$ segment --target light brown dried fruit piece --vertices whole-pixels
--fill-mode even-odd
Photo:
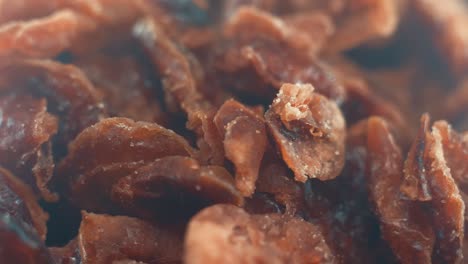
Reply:
[[[138,122],[125,118],[108,118],[84,130],[69,146],[69,153],[58,167],[56,181],[63,188],[63,192],[83,208],[98,209],[104,209],[109,207],[110,191],[114,183],[120,178],[131,172],[143,162],[149,162],[161,157],[173,155],[192,156],[194,151],[183,138],[172,131],[153,123]],[[89,193],[96,194],[90,197]]]
[[[367,144],[367,148],[368,154],[367,159],[368,165],[367,171],[369,194],[369,198],[373,204],[375,212],[379,219],[383,237],[389,244],[397,258],[403,263],[431,263],[431,259],[435,236],[430,219],[422,207],[420,203],[403,199],[400,194],[400,189],[402,181],[403,165],[403,161],[401,152],[399,148],[395,143],[393,138],[386,123],[383,119],[376,117],[371,117],[368,121]]]
[[[283,159],[289,167],[294,171],[296,180],[304,182],[309,178],[317,178],[321,180],[327,180],[335,178],[341,171],[344,165],[346,124],[343,117],[337,105],[323,96],[314,92],[314,88],[310,85],[290,84],[284,84],[280,90],[276,98],[265,116],[269,128],[281,153]]]
[[[232,177],[224,168],[217,166],[202,166],[195,160],[189,157],[173,156],[158,159],[139,168],[127,176],[120,179],[114,186],[112,190],[112,197],[114,201],[130,212],[134,212],[140,216],[156,216],[160,219],[163,217],[178,215],[186,216],[191,214],[205,206],[216,203],[229,203],[240,206],[243,205],[243,197],[235,187]]]
[[[189,264],[208,263],[324,263],[336,263],[334,256],[324,239],[321,228],[317,226],[300,219],[278,214],[256,215],[249,215],[243,210],[234,206],[226,205],[216,205],[205,209],[198,214],[190,221],[185,239],[185,262]]]
[[[264,120],[247,107],[236,101],[231,99],[226,101],[220,108],[214,118],[215,125],[223,138],[225,156],[235,165],[236,171],[236,186],[244,196],[251,196],[255,189],[255,183],[258,177],[260,166],[267,144],[267,135]]]

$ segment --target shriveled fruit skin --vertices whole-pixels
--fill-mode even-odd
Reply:
[[[300,219],[278,214],[256,215],[250,215],[240,208],[229,205],[216,205],[205,209],[198,214],[190,221],[185,239],[185,248],[184,261],[191,264],[202,263],[283,263],[287,262],[298,263],[337,263],[323,237],[322,230],[317,226]]]
[[[284,84],[280,90],[272,105],[265,115],[268,127],[281,153],[283,159],[290,169],[294,171],[296,180],[304,182],[309,178],[316,178],[322,180],[334,179],[341,171],[344,165],[344,159],[346,127],[344,119],[337,105],[323,96],[314,92],[314,88],[310,85],[304,85]]]
[[[175,155],[188,156],[194,155],[194,151],[188,144],[185,139],[173,132],[154,123],[138,122],[125,118],[108,118],[84,130],[69,146],[69,152],[59,165],[54,181],[60,190],[70,199],[83,208],[100,211],[113,208],[110,198],[111,189],[118,179],[127,175],[143,164],[165,156]],[[91,191],[96,196],[88,196]]]
[[[254,193],[256,180],[257,180],[262,159],[266,149],[267,143],[267,137],[265,125],[265,121],[255,113],[244,105],[232,99],[225,102],[220,108],[214,118],[215,125],[224,139],[224,150],[226,157],[236,166],[236,186],[241,191],[244,196],[250,196]]]
[[[0,110],[4,121],[0,122],[0,165],[9,170],[30,186],[36,193],[41,194],[46,200],[53,200],[57,197],[49,191],[47,185],[51,178],[54,166],[50,149],[50,144],[52,137],[57,132],[58,126],[56,117],[47,112],[46,100],[33,98],[28,95],[7,95],[5,96],[0,96]]]
[[[401,151],[395,143],[394,139],[390,132],[387,124],[383,119],[376,117],[371,117],[368,121],[368,128],[367,149],[368,153],[367,166],[368,187],[370,191],[369,198],[372,202],[374,207],[375,213],[379,219],[383,237],[389,244],[397,258],[403,263],[431,263],[432,252],[434,247],[435,236],[430,217],[419,203],[403,199],[399,192],[402,183],[403,165],[403,161]]]
[[[120,179],[112,188],[112,200],[128,211],[140,216],[158,219],[164,219],[173,221],[182,220],[190,216],[202,208],[215,203],[228,203],[240,206],[244,203],[243,197],[235,187],[233,177],[222,167],[213,165],[203,166],[193,159],[188,157],[176,156],[169,156],[156,160],[138,168],[132,173]]]

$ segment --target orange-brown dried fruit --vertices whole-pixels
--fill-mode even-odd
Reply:
[[[108,118],[84,130],[69,146],[69,153],[60,164],[57,171],[55,181],[62,188],[62,192],[79,205],[90,210],[101,210],[111,207],[110,192],[114,183],[121,177],[125,176],[143,163],[152,161],[165,156],[175,155],[190,156],[194,155],[194,151],[183,138],[172,131],[153,123],[138,122],[125,118]],[[88,196],[89,192],[95,193],[95,196]]]
[[[341,171],[344,165],[346,124],[343,117],[337,105],[323,96],[314,92],[314,88],[310,85],[290,84],[284,84],[265,116],[269,128],[281,153],[283,159],[290,168],[294,171],[296,180],[304,182],[309,178],[317,178],[321,180],[327,180],[335,178]]]
[[[190,264],[205,263],[283,263],[287,262],[296,263],[336,263],[336,259],[325,241],[320,227],[300,219],[278,214],[256,215],[250,215],[243,210],[234,206],[226,205],[216,205],[205,209],[198,214],[190,221],[185,240],[185,253],[184,258],[185,262]]]
[[[135,212],[137,215],[150,217],[154,215],[160,219],[164,216],[183,215],[189,215],[193,213],[193,210],[198,210],[202,207],[215,203],[230,203],[239,206],[243,204],[243,197],[235,187],[232,177],[224,168],[217,166],[202,166],[195,160],[189,157],[173,156],[158,159],[139,168],[127,176],[120,179],[114,186],[112,190],[112,197],[114,201],[130,212]]]
[[[267,144],[267,135],[264,120],[251,110],[235,100],[227,100],[220,108],[214,118],[215,124],[223,139],[225,156],[233,163],[236,169],[236,186],[244,196],[251,196],[255,189],[255,183],[258,177],[260,166]]]

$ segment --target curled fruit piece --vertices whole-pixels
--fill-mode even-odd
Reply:
[[[434,262],[441,263],[459,263],[463,257],[462,253],[462,249],[464,233],[464,217],[465,205],[460,194],[457,186],[452,176],[444,155],[441,131],[434,125],[431,133],[427,135],[427,145],[424,155],[426,170],[429,175],[429,182],[434,198],[432,201],[433,209],[433,216],[436,238],[436,242],[434,252]]]
[[[421,117],[421,123],[417,137],[414,141],[408,154],[404,167],[404,178],[400,189],[402,193],[412,200],[427,201],[432,199],[431,191],[428,180],[428,177],[425,165],[424,154],[426,147],[427,134],[429,129],[429,116],[426,114]]]
[[[321,180],[327,180],[335,178],[341,171],[344,165],[345,129],[345,121],[337,105],[323,96],[314,92],[314,88],[310,85],[290,84],[285,84],[281,88],[276,98],[265,116],[269,128],[281,153],[283,159],[289,167],[294,171],[296,180],[304,182],[309,178],[317,178]]]
[[[113,185],[119,178],[127,175],[145,162],[149,162],[161,157],[174,155],[189,156],[193,155],[194,151],[185,140],[174,132],[153,123],[138,122],[125,118],[108,118],[84,130],[69,146],[69,153],[62,161],[58,168],[55,180],[65,194],[71,199],[84,208],[91,210],[109,208],[110,191]],[[96,194],[90,197],[89,193]]]
[[[213,118],[215,114],[215,109],[199,90],[197,86],[196,75],[190,62],[187,55],[188,51],[183,51],[177,44],[168,37],[159,23],[155,19],[147,18],[138,22],[135,26],[133,30],[134,35],[138,40],[151,59],[160,75],[161,75],[166,102],[170,110],[175,111],[181,108],[187,115],[187,127],[196,133],[199,139],[198,143],[200,147],[207,146],[210,152],[203,157],[209,164],[222,164],[224,155],[223,150],[222,141],[219,137],[217,130],[213,122]]]
[[[323,236],[323,230],[317,226],[300,219],[278,214],[250,215],[241,209],[230,205],[216,205],[205,209],[191,219],[185,238],[185,262],[189,264],[208,263],[324,263],[337,263]]]
[[[264,120],[246,106],[234,100],[227,100],[220,108],[214,118],[215,125],[224,139],[224,150],[226,157],[236,166],[236,186],[244,196],[251,196],[255,189],[255,183],[258,177],[259,169],[267,144],[267,138]]]
[[[120,179],[112,189],[113,200],[129,211],[134,212],[140,215],[151,217],[153,215],[159,216],[188,215],[204,206],[215,203],[230,203],[239,206],[243,204],[243,199],[241,195],[234,186],[234,182],[231,175],[223,168],[218,166],[200,166],[198,162],[192,158],[176,156],[162,158],[137,169],[132,174]]]
[[[342,86],[337,81],[330,67],[303,50],[310,47],[310,41],[307,33],[302,39],[296,38],[297,32],[291,29],[279,19],[252,8],[241,8],[225,27],[227,40],[230,44],[218,63],[218,68],[229,73],[254,69],[261,81],[279,90],[284,83],[310,83],[316,88],[318,92],[339,103],[344,100],[345,92]],[[319,49],[315,46],[312,50]]]
[[[369,197],[374,206],[375,212],[379,219],[383,237],[389,244],[397,258],[403,263],[431,263],[431,259],[435,236],[432,228],[430,219],[419,203],[403,199],[400,193],[400,188],[402,183],[403,165],[402,155],[399,148],[395,143],[393,138],[386,123],[383,119],[376,117],[371,117],[368,121],[367,143],[368,159],[367,167],[368,187],[370,191]]]
[[[52,137],[57,131],[57,119],[46,111],[46,99],[35,99],[28,95],[8,95],[4,96],[0,96],[0,105],[1,119],[5,121],[0,121],[0,164],[4,167],[9,170],[30,186],[36,192],[40,192],[45,199],[52,200],[56,199],[55,195],[51,194],[46,185],[52,176],[52,172],[54,165],[49,148],[49,144]]]
[[[80,132],[85,128],[95,123],[104,115],[102,107],[102,102],[98,92],[80,70],[74,66],[61,64],[53,61],[43,60],[20,60],[18,61],[8,61],[0,65],[0,92],[15,95],[31,95],[36,98],[45,98],[47,101],[47,111],[57,116],[60,124],[57,137],[54,141],[55,147],[65,149],[67,144]]]

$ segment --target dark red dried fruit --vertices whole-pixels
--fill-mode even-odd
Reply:
[[[314,92],[314,88],[310,85],[302,85],[284,84],[265,116],[269,128],[281,153],[283,159],[289,167],[294,171],[296,180],[304,182],[309,178],[317,178],[321,180],[327,180],[335,178],[341,171],[344,165],[345,127],[345,122],[337,105],[333,102]]]
[[[176,263],[180,261],[180,257],[182,253],[182,233],[170,228],[163,228],[135,218],[120,216],[101,215],[88,213],[83,213],[83,218],[77,239],[77,243],[83,263],[113,263],[116,261],[131,260],[146,263]]]
[[[368,179],[369,197],[375,208],[375,212],[379,219],[383,237],[389,244],[397,258],[403,263],[431,263],[431,259],[435,236],[430,219],[420,203],[403,199],[400,193],[400,189],[403,178],[403,161],[401,152],[399,148],[395,143],[393,138],[386,123],[383,119],[376,117],[371,117],[368,122],[367,143],[368,159],[368,170],[367,175]]]
[[[267,144],[267,137],[264,120],[251,110],[237,101],[231,100],[227,100],[220,108],[214,118],[215,125],[223,138],[225,156],[233,163],[236,169],[236,186],[244,196],[251,196],[255,189],[255,183],[258,177],[260,166]]]
[[[69,152],[58,168],[56,182],[66,188],[62,192],[83,208],[91,210],[101,210],[111,207],[110,191],[114,183],[121,177],[125,176],[143,163],[152,161],[165,156],[175,155],[190,156],[194,155],[194,151],[183,138],[172,131],[153,123],[141,122],[135,122],[126,118],[108,118],[84,130],[69,146]],[[96,193],[91,197],[89,193]]]
[[[46,223],[48,216],[42,209],[37,202],[35,197],[30,188],[23,183],[8,171],[0,167],[0,214],[7,220],[11,218],[14,218],[13,222],[18,221],[22,227],[26,227],[33,233],[41,240],[44,241],[46,237],[47,228],[46,227]]]
[[[38,98],[45,98],[47,101],[47,110],[58,117],[60,124],[58,133],[54,148],[65,148],[69,141],[85,128],[97,122],[103,115],[102,102],[99,94],[86,77],[79,69],[71,65],[65,65],[52,61],[23,60],[19,61],[7,62],[0,66],[0,92],[6,94],[31,95]]]
[[[324,238],[321,228],[297,218],[278,214],[258,215],[250,215],[241,209],[234,206],[224,205],[216,205],[203,210],[190,221],[185,240],[185,262],[190,264],[205,263],[284,263],[288,262],[295,263],[337,263]]]
[[[0,213],[0,263],[13,263],[36,264],[49,264],[52,260],[45,246],[31,227],[7,213]]]
[[[51,155],[49,143],[52,137],[57,131],[57,122],[56,118],[47,112],[45,99],[35,99],[28,95],[9,95],[5,96],[0,96],[0,110],[1,114],[0,121],[0,164],[7,169],[11,171],[25,182],[37,193],[41,193],[44,198],[48,200],[53,200],[57,198],[48,190],[47,184],[50,180],[54,166]]]
[[[124,208],[141,216],[149,216],[156,215],[156,219],[164,216],[183,215],[188,215],[192,214],[194,210],[198,210],[202,207],[215,203],[230,203],[239,206],[243,204],[243,199],[239,191],[235,188],[233,178],[224,168],[217,166],[200,166],[198,162],[192,158],[177,156],[172,156],[159,159],[135,170],[132,174],[122,178],[115,184],[112,190],[112,196],[113,200]]]

